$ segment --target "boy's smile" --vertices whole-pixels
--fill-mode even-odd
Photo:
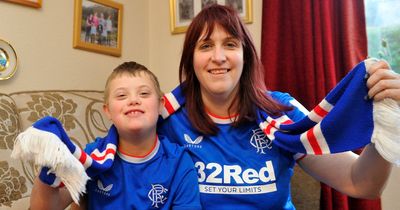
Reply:
[[[141,135],[147,133],[155,132],[157,122],[161,105],[159,96],[158,96],[153,83],[147,74],[141,74],[137,76],[133,76],[126,74],[124,74],[113,79],[110,83],[109,101],[105,106],[104,110],[107,115],[117,127],[120,137],[127,136],[132,136],[132,134]]]

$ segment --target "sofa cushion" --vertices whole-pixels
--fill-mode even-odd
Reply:
[[[17,112],[15,107],[15,103],[12,98],[4,94],[0,94],[0,208],[3,209],[3,207],[11,207],[14,202],[26,196],[29,190],[27,184],[28,182],[25,176],[20,163],[17,161],[10,159],[10,155],[13,148],[15,138],[18,134],[20,130],[19,127],[19,120]]]
[[[102,109],[103,103],[103,91],[74,91],[68,90],[66,91],[36,91],[20,92],[9,94],[15,102],[20,119],[21,130],[24,130],[30,126],[39,119],[45,116],[52,116],[60,120],[72,141],[83,147],[90,142],[96,137],[106,135],[109,127],[111,125],[103,113]]]
[[[103,99],[103,91],[84,91],[76,90],[54,91],[48,90],[46,91],[29,91],[12,93],[8,95],[0,94],[0,178],[0,209],[14,209],[22,207],[26,210],[29,206],[29,198],[31,191],[33,181],[38,172],[39,168],[30,163],[25,163],[10,158],[15,138],[19,132],[24,130],[30,126],[36,121],[41,118],[48,115],[58,118],[62,123],[71,140],[82,148],[96,137],[101,136],[105,136],[111,123],[105,116],[102,111]]]
[[[13,149],[14,140],[18,133],[20,132],[19,127],[19,120],[14,101],[10,96],[3,94],[0,93],[0,138],[1,136],[0,143],[0,149],[6,150],[9,149]]]

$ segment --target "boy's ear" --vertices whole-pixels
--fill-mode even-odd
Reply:
[[[165,106],[165,102],[164,97],[161,97],[160,100],[159,110],[159,114],[161,114],[164,107]]]
[[[112,121],[111,114],[110,116],[109,108],[107,104],[103,104],[103,111],[109,120]]]

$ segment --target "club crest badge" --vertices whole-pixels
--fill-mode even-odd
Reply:
[[[164,204],[167,199],[166,193],[168,192],[168,189],[159,184],[152,184],[152,188],[149,192],[148,194],[148,198],[152,201],[152,207],[156,208],[160,208],[162,204]]]
[[[264,154],[265,154],[264,150],[267,149],[271,149],[272,147],[272,141],[266,137],[263,131],[259,128],[254,130],[253,129],[253,134],[251,138],[250,139],[250,144],[257,149],[257,153]]]

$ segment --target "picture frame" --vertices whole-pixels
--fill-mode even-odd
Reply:
[[[41,8],[42,4],[42,0],[1,0],[7,2],[15,3],[26,6],[37,8]]]
[[[216,3],[223,5],[229,5],[234,7],[238,11],[239,15],[245,23],[253,23],[252,4],[252,0],[170,0],[170,27],[172,35],[173,34],[185,33],[192,19],[200,12],[200,10],[209,4]]]
[[[75,0],[73,47],[79,49],[105,54],[119,57],[121,56],[122,36],[122,27],[123,5],[114,1],[106,0]]]

